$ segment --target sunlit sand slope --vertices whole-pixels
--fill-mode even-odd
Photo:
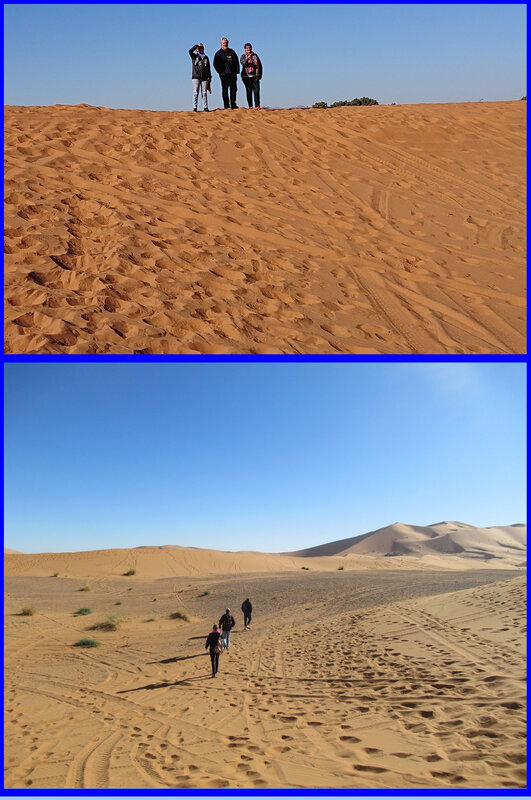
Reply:
[[[93,580],[90,592],[79,593],[80,580],[60,578],[7,578],[6,585],[5,694],[5,784],[7,788],[137,788],[224,787],[251,789],[258,787],[317,788],[504,788],[525,786],[526,737],[525,690],[525,577],[479,570],[467,573],[341,572],[229,577],[180,581]],[[203,647],[206,634],[228,603],[238,622],[216,679],[210,678],[210,660]],[[88,631],[91,625],[118,611],[126,618],[116,632]],[[255,603],[251,628],[245,632],[238,606],[247,595]],[[72,645],[83,636],[96,637],[102,645],[87,651]],[[169,618],[180,607],[192,616],[189,623]],[[79,605],[92,608],[91,616],[73,617]],[[18,616],[23,605],[36,607],[34,617]]]
[[[508,102],[295,110],[234,111],[203,114],[115,110],[85,106],[11,107],[6,108],[5,161],[6,229],[6,351],[10,353],[371,353],[523,353],[525,348],[525,262],[524,258],[525,102]]]

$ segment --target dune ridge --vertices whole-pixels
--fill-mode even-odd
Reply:
[[[481,562],[497,561],[507,566],[524,567],[526,562],[526,526],[522,524],[481,528],[458,522],[449,522],[445,521],[428,526],[409,525],[398,522],[380,529],[356,536],[301,550],[291,552],[289,555],[306,558],[321,557],[379,556],[387,558],[401,556],[410,557],[408,564],[415,559],[428,559],[436,554]]]
[[[252,551],[233,552],[175,545],[165,545],[63,553],[26,554],[4,549],[4,570],[6,575],[22,575],[45,576],[59,572],[70,577],[88,575],[106,576],[123,575],[133,569],[143,578],[195,575],[239,574],[256,572],[279,573],[303,569],[323,570],[422,569],[450,569],[467,570],[477,568],[524,568],[526,561],[526,526],[521,524],[502,527],[480,528],[457,522],[442,522],[426,527],[398,523],[365,534],[294,552],[277,554]]]
[[[507,102],[349,108],[219,112],[208,114],[114,110],[90,106],[5,107],[5,352],[10,353],[220,354],[299,353],[525,353],[525,102]]]

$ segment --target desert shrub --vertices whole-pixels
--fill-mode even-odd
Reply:
[[[180,619],[186,622],[190,622],[190,618],[187,612],[183,610],[180,609],[175,612],[171,614],[170,613],[170,618],[173,619]]]
[[[132,588],[134,587],[130,587],[129,586],[128,591],[132,591]]]
[[[310,568],[306,566],[302,566],[301,569],[304,570],[310,570]]]
[[[209,590],[204,590],[199,596],[201,597],[210,595],[211,593],[211,591]]]
[[[116,605],[120,605],[123,603],[120,601],[118,601],[114,604]]]
[[[87,615],[92,613],[91,609],[87,607],[81,607],[75,612],[74,616],[80,616]]]
[[[60,575],[58,574],[60,573],[56,572],[54,573],[53,573],[52,577],[57,577]]]
[[[344,570],[344,566],[340,566],[336,569],[340,570]]]
[[[74,646],[81,647],[96,647],[100,645],[100,644],[101,643],[96,640],[88,638],[82,638],[82,639],[75,643]]]
[[[374,99],[366,97],[362,97],[360,98],[355,98],[349,101],[347,100],[336,101],[329,105],[322,101],[314,104],[311,108],[334,108],[346,106],[355,106],[374,105],[378,105],[378,101]]]
[[[88,592],[86,591],[91,591],[91,587],[89,585],[85,585],[79,589],[79,591]]]
[[[148,622],[152,622],[155,621],[155,617],[154,619],[153,617],[146,620],[147,624]]]
[[[125,574],[124,572],[124,576],[132,576],[136,574],[136,570],[134,569],[129,569]]]
[[[116,615],[110,615],[105,621],[98,623],[92,626],[91,630],[116,631],[120,625],[123,621],[123,617]]]
[[[36,614],[35,608],[31,607],[23,607],[21,611],[21,615],[24,616],[32,616]]]

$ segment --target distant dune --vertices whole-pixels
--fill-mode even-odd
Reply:
[[[20,554],[14,555],[5,552],[4,567],[6,575],[46,576],[56,572],[71,577],[93,576],[104,577],[125,575],[131,569],[141,578],[258,573],[278,573],[304,569],[327,571],[341,569],[356,570],[387,569],[464,569],[486,568],[505,569],[526,566],[526,527],[522,525],[481,529],[459,523],[441,522],[427,528],[399,523],[366,534],[290,553],[273,554],[249,551],[231,552],[169,545],[63,553]]]
[[[22,552],[17,550],[16,550],[5,547],[4,550],[4,554],[19,554]]]
[[[91,106],[5,107],[5,348],[7,353],[191,354],[320,353],[525,353],[525,101],[348,108],[217,112],[209,114],[115,110]]]
[[[432,560],[435,555],[452,557],[486,563],[493,561],[499,567],[524,567],[526,562],[526,525],[518,524],[501,527],[479,528],[462,523],[445,521],[425,527],[398,523],[357,536],[290,553],[288,555],[300,557],[346,556],[409,557],[410,562],[415,559]]]

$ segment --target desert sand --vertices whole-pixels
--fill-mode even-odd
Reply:
[[[525,786],[526,741],[525,658],[526,645],[525,570],[491,568],[465,569],[454,554],[439,555],[446,569],[427,569],[416,556],[374,559],[374,555],[302,557],[256,553],[222,553],[194,548],[148,547],[128,550],[5,556],[5,786],[9,788],[288,788],[504,788]],[[206,635],[228,605],[237,619],[229,652],[221,656],[220,673],[212,680],[209,657],[204,648]],[[240,604],[248,595],[254,605],[251,629],[244,630]],[[123,618],[116,631],[92,630],[93,626],[118,613]],[[73,646],[84,637],[95,638],[101,645],[88,649]],[[22,608],[34,609],[34,615],[22,616]],[[172,617],[177,612],[187,614],[188,621]],[[74,616],[82,606],[92,613]]]
[[[5,108],[5,349],[6,353],[235,354],[523,353],[525,349],[525,101],[348,108],[217,112],[208,114],[119,110],[88,106],[10,107]]]

